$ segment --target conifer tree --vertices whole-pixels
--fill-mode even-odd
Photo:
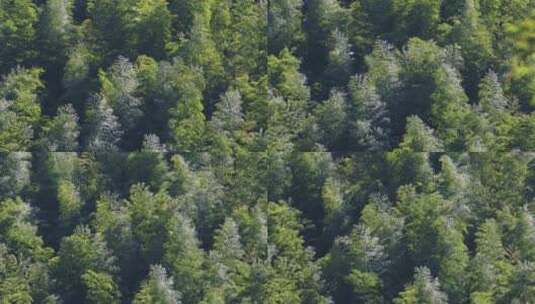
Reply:
[[[484,222],[479,228],[476,234],[476,246],[477,244],[476,254],[471,262],[471,286],[472,291],[471,296],[472,301],[476,302],[480,299],[484,303],[483,299],[502,299],[507,290],[506,283],[510,275],[513,267],[507,259],[506,249],[504,247],[502,239],[503,235],[500,228],[495,220],[489,219]]]
[[[175,84],[178,90],[178,100],[174,100],[175,106],[169,109],[169,126],[174,143],[173,147],[176,151],[187,152],[201,152],[203,147],[203,138],[205,131],[206,118],[203,111],[204,107],[202,100],[202,93],[205,83],[201,73],[198,69],[185,67],[183,63],[178,62],[177,72],[179,72]]]
[[[160,189],[165,189],[168,185],[169,167],[165,159],[165,152],[167,152],[167,148],[159,142],[161,141],[156,135],[151,134],[143,136],[144,138],[141,151],[129,153],[126,160],[126,165],[127,169],[130,174],[127,180],[127,187],[139,183],[144,183],[150,186],[153,191],[157,191]]]
[[[50,63],[49,68],[52,69],[57,69],[60,64],[66,59],[68,48],[71,44],[74,37],[75,26],[74,26],[72,18],[72,2],[68,0],[55,0],[51,1],[47,1],[40,16],[39,27],[39,37],[40,47],[42,50],[42,56],[46,56],[40,60]]]
[[[374,38],[373,36],[376,30],[376,25],[372,23],[371,17],[369,11],[364,8],[363,1],[355,1],[351,3],[350,10],[351,17],[348,29],[348,37],[355,51],[355,59],[362,60],[373,49]]]
[[[79,121],[78,115],[70,103],[59,108],[56,116],[48,122],[48,123],[44,128],[46,149],[50,151],[65,152],[73,152],[78,150],[79,145],[78,141],[80,132]]]
[[[435,72],[434,79],[436,88],[431,97],[433,103],[431,107],[431,113],[437,133],[449,150],[455,151],[458,150],[463,150],[465,143],[470,136],[471,130],[466,128],[468,117],[471,113],[467,103],[468,100],[462,88],[458,73],[454,68],[444,64],[443,67]]]
[[[490,70],[485,77],[481,81],[479,89],[479,109],[483,112],[488,114],[493,119],[497,119],[499,115],[508,110],[509,102],[505,96],[500,82],[496,73]]]
[[[347,117],[347,111],[346,96],[341,92],[335,90],[331,92],[330,98],[317,106],[314,110],[314,118],[318,128],[320,142],[329,148],[337,150],[344,150],[347,148],[339,144],[342,139],[347,127],[346,123]]]
[[[353,69],[352,60],[353,62],[351,47],[347,37],[344,33],[337,29],[335,29],[331,35],[332,44],[331,45],[328,56],[328,64],[325,73],[325,83],[334,86],[341,86],[345,85]]]
[[[379,151],[386,149],[390,146],[388,141],[390,130],[390,120],[385,103],[381,99],[381,97],[377,94],[376,89],[366,76],[358,77],[352,78],[350,85],[352,106],[351,113],[352,118],[351,127],[351,136],[358,148],[366,150]]]
[[[307,111],[307,101],[310,97],[310,90],[306,85],[306,76],[299,72],[299,59],[292,55],[288,49],[285,49],[277,56],[272,55],[268,57],[269,75],[270,88],[276,98],[272,98],[270,104],[273,108],[268,127],[275,129],[279,127],[279,124],[287,128],[290,134],[296,134],[301,131],[305,120],[305,115]]]
[[[393,0],[392,7],[393,15],[395,22],[392,40],[399,42],[403,42],[410,37],[419,37],[424,39],[432,37],[437,29],[440,19],[440,8],[441,2],[436,0],[415,0],[411,1]]]
[[[164,244],[169,233],[163,233],[167,224],[172,217],[176,209],[176,201],[169,197],[166,192],[152,193],[144,184],[136,184],[131,187],[129,199],[127,205],[127,211],[131,221],[134,238],[141,248],[142,260],[147,267],[155,262],[160,261],[164,253]]]
[[[91,287],[91,285],[84,285],[83,277],[88,271],[101,272],[112,274],[115,272],[114,258],[110,253],[105,242],[100,234],[92,234],[88,227],[79,226],[72,235],[63,239],[58,253],[58,257],[53,270],[56,275],[62,296],[65,300],[74,301],[83,301],[85,293],[87,292],[87,287]]]
[[[329,50],[328,42],[335,29],[338,28],[344,32],[348,22],[349,22],[348,11],[341,7],[338,1],[328,0],[314,0],[307,4],[307,9],[304,15],[304,25],[306,41],[306,52],[304,61],[309,68],[310,72],[315,78],[323,73],[328,64]]]
[[[346,275],[343,279],[350,285],[352,290],[354,299],[371,303],[379,303],[383,300],[381,288],[383,284],[380,275],[384,272],[389,261],[385,251],[384,246],[380,244],[380,240],[376,237],[372,236],[370,230],[363,226],[355,226],[353,230],[349,236],[337,239],[335,246],[333,249],[333,255],[332,259],[341,259],[340,263],[347,263],[348,270]]]
[[[0,154],[0,199],[13,198],[21,194],[24,189],[29,186],[30,182],[31,162],[31,154],[28,152],[13,152],[9,153],[4,153]]]
[[[441,166],[441,170],[438,179],[438,188],[441,193],[445,198],[449,198],[457,196],[462,195],[463,191],[466,191],[467,183],[467,176],[461,172],[453,161],[448,155],[444,155],[440,157]]]
[[[228,91],[223,95],[221,97],[219,103],[216,104],[216,110],[212,116],[211,125],[219,132],[231,137],[240,134],[233,134],[238,131],[243,127],[244,121],[244,115],[242,109],[242,97],[239,91]]]
[[[452,39],[454,43],[458,43],[461,46],[466,69],[464,73],[465,86],[470,97],[476,97],[477,86],[480,80],[484,75],[492,66],[494,59],[494,51],[492,45],[492,37],[483,23],[477,8],[478,2],[473,0],[465,0],[464,7],[460,21],[457,21],[452,30]]]
[[[121,0],[117,1],[111,0],[91,0],[87,2],[87,11],[91,21],[91,33],[98,39],[99,44],[95,45],[101,58],[109,62],[120,55],[127,55],[132,51],[130,50],[133,32],[129,31],[129,27],[134,23],[134,10],[130,9],[135,6],[137,0]]]
[[[120,293],[116,284],[111,276],[105,273],[99,273],[89,270],[84,274],[82,276],[83,283],[87,289],[86,296],[86,303],[108,303],[115,304],[120,303]]]
[[[65,91],[63,97],[71,102],[78,113],[82,113],[84,109],[84,102],[89,96],[89,90],[93,88],[94,85],[91,79],[96,59],[94,52],[91,48],[91,46],[83,43],[79,43],[66,50],[67,54],[66,55],[67,57],[61,82],[62,86]]]
[[[212,37],[210,29],[210,13],[204,14],[199,13],[194,16],[193,23],[189,37],[190,38],[183,43],[183,48],[180,52],[186,64],[202,68],[202,74],[206,81],[206,88],[210,90],[219,89],[223,80],[223,68],[221,56],[217,49]]]
[[[425,267],[417,268],[416,269],[414,277],[414,281],[411,285],[407,286],[405,290],[401,292],[399,297],[394,300],[394,303],[399,304],[415,304],[417,303],[434,304],[448,303],[447,295],[440,290],[440,285],[439,281],[431,276],[429,269]]]
[[[172,16],[169,10],[167,1],[161,0],[142,0],[136,2],[133,9],[134,13],[132,17],[134,23],[129,30],[133,31],[133,41],[139,53],[151,56],[155,58],[164,58],[166,53],[166,47],[170,40],[171,36],[171,28]]]
[[[31,0],[17,0],[8,2],[4,1],[0,4],[0,39],[0,43],[3,47],[0,51],[0,75],[7,74],[10,70],[18,65],[25,63],[34,56],[35,48],[36,27],[38,20],[38,8]]]
[[[88,139],[86,146],[89,150],[96,152],[109,152],[116,151],[123,132],[122,128],[110,105],[108,100],[103,96],[95,95],[90,98],[90,104],[86,114],[89,132]]]
[[[303,15],[302,10],[304,4],[302,0],[277,0],[270,3],[268,14],[268,34],[267,39],[268,43],[268,47],[270,54],[277,54],[285,48],[292,49],[299,49],[304,41],[304,33],[302,27],[302,23]]]
[[[429,161],[430,152],[439,152],[443,149],[441,143],[433,134],[433,130],[427,126],[417,117],[409,117],[407,120],[407,126],[406,133],[399,147],[391,152],[386,153],[386,157],[393,171],[391,184],[391,189],[397,189],[400,185],[412,184],[423,190],[430,190],[434,188],[433,177],[433,170]]]
[[[180,294],[173,289],[173,277],[168,277],[166,269],[160,265],[153,265],[147,279],[142,285],[135,297],[133,303],[138,304],[148,304],[152,303],[171,304],[180,304]]]
[[[3,78],[0,84],[0,120],[0,151],[4,152],[17,151],[28,151],[34,134],[34,127],[41,117],[41,109],[38,97],[38,92],[44,86],[39,77],[44,70],[37,68],[30,69],[16,68]]]
[[[195,231],[190,220],[180,215],[178,215],[169,221],[168,228],[170,230],[169,237],[164,245],[165,251],[164,260],[174,278],[174,287],[182,296],[183,303],[194,303],[199,302],[205,286],[202,286],[204,278],[204,272],[203,265],[205,257],[203,251],[199,246]]]
[[[139,84],[136,71],[133,64],[128,61],[125,57],[119,57],[110,68],[108,73],[100,72],[99,77],[102,88],[101,91],[102,96],[106,99],[116,115],[123,130],[128,131],[127,135],[133,137],[138,134],[132,134],[133,129],[138,125],[140,119],[143,114],[141,111],[142,101],[137,95],[137,91]]]
[[[70,229],[74,228],[76,222],[80,216],[81,210],[83,206],[83,202],[81,200],[79,192],[75,185],[71,182],[67,180],[61,180],[58,184],[57,193],[58,191],[59,215],[59,219],[62,226],[70,230]]]

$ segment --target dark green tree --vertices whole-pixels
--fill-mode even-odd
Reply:
[[[0,151],[5,152],[24,151],[28,151],[32,143],[35,128],[41,117],[42,110],[40,104],[38,96],[39,90],[44,86],[39,77],[44,70],[37,68],[30,69],[16,68],[1,80],[0,87]]]
[[[5,74],[18,65],[23,64],[29,64],[28,60],[34,59],[35,53],[35,48],[36,28],[38,20],[38,12],[37,7],[31,0],[11,0],[7,1],[3,1],[0,5],[0,41],[2,47],[0,53],[0,75]]]

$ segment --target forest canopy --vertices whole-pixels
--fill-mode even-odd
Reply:
[[[339,304],[352,303],[437,304],[529,304],[535,299],[535,38],[535,0],[0,0],[0,303],[12,304],[106,303],[163,304]]]

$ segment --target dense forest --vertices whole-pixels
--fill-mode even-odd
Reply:
[[[535,304],[535,40],[535,0],[0,0],[0,303],[179,304],[330,304],[347,303],[442,304]]]

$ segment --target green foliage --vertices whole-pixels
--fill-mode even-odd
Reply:
[[[117,286],[113,280],[111,276],[105,273],[98,273],[91,270],[88,270],[81,278],[85,287],[87,291],[86,300],[87,303],[119,303],[120,294]]]
[[[0,303],[272,303],[318,304],[347,303],[530,303],[534,297],[535,233],[535,115],[533,111],[535,90],[534,0],[101,0],[0,0]]]
[[[239,91],[228,91],[223,95],[221,96],[220,100],[216,105],[216,109],[213,114],[210,124],[214,132],[218,135],[223,135],[228,138],[239,140],[243,137],[243,133],[245,125],[244,115],[242,108],[242,97]]]
[[[229,12],[231,16],[228,31],[223,31],[226,35],[224,46],[221,50],[222,54],[229,54],[223,57],[227,59],[225,63],[226,69],[235,75],[248,74],[256,80],[268,73],[266,64],[267,50],[267,39],[266,35],[268,26],[267,21],[267,3],[248,0],[238,0],[233,2],[229,0]]]
[[[355,301],[362,301],[368,303],[380,303],[384,301],[384,295],[382,291],[383,283],[380,276],[384,273],[389,262],[384,245],[380,244],[379,238],[373,235],[371,230],[362,224],[354,227],[349,236],[337,238],[328,257],[325,271],[329,279],[333,279],[336,292],[335,296],[337,300],[341,300],[342,294],[347,293],[346,297],[349,297]]]
[[[306,77],[299,70],[300,60],[290,53],[288,49],[285,49],[277,56],[272,55],[268,57],[269,77],[270,85],[275,94],[278,98],[270,101],[271,107],[270,127],[273,126],[274,131],[280,124],[293,131],[289,134],[296,134],[302,129],[305,121],[306,106],[306,102],[310,97],[310,89],[305,85]]]
[[[393,0],[392,5],[393,17],[395,21],[395,25],[394,38],[396,41],[403,42],[410,37],[418,37],[426,39],[433,37],[437,29],[440,19],[440,10],[441,2],[436,0],[411,0],[407,1],[401,0]]]
[[[270,84],[273,88],[277,90],[280,95],[288,99],[295,100],[299,100],[303,101],[309,98],[309,92],[305,85],[304,75],[299,72],[300,60],[292,55],[288,49],[284,49],[278,56],[269,56],[268,60]]]
[[[42,72],[40,68],[29,69],[17,68],[7,75],[0,84],[0,107],[2,110],[0,114],[2,118],[0,124],[0,151],[7,152],[24,151],[28,151],[33,137],[33,129],[39,121],[41,117],[41,109],[38,98],[38,90],[42,88],[43,84],[39,78]]]
[[[332,91],[329,99],[318,105],[314,110],[314,118],[318,128],[320,140],[323,143],[328,147],[334,147],[342,138],[346,129],[345,125],[347,117],[347,106],[344,94],[338,91]]]
[[[529,37],[532,35],[534,26],[532,18],[527,17],[521,21],[509,26],[508,31],[510,39],[513,43],[513,51],[514,56],[512,59],[512,79],[513,77],[512,89],[522,102],[533,104],[534,93],[533,71],[531,68],[531,64],[533,61],[533,45],[531,42]]]
[[[132,17],[133,24],[131,29],[134,34],[134,42],[140,54],[146,54],[158,58],[163,58],[165,55],[165,48],[171,37],[171,28],[172,16],[168,9],[168,3],[164,0],[144,0],[138,1],[133,9],[134,13]]]
[[[0,196],[2,199],[10,197],[12,198],[20,194],[29,184],[30,180],[31,154],[24,152],[14,152],[12,153],[4,153],[0,154],[0,175],[1,182],[0,185]]]
[[[0,276],[2,278],[2,282],[0,285],[0,298],[7,303],[32,303],[32,298],[29,283],[21,267],[21,263],[18,261],[16,256],[9,254],[5,245],[2,243],[0,246],[0,258],[2,269]]]
[[[440,157],[441,169],[440,174],[438,177],[438,188],[440,192],[445,198],[449,198],[458,195],[462,194],[465,190],[467,185],[467,178],[459,169],[453,161],[448,155],[444,155]]]
[[[348,39],[345,34],[336,29],[331,35],[332,45],[329,51],[328,58],[329,63],[326,68],[325,73],[328,80],[327,85],[338,86],[343,85],[346,83],[349,76],[352,71],[352,53]]]
[[[399,186],[404,185],[411,184],[425,191],[429,191],[434,188],[433,171],[429,159],[430,152],[440,152],[442,149],[442,145],[434,136],[431,129],[424,124],[418,117],[409,117],[407,120],[407,129],[403,140],[398,148],[386,154],[386,157],[392,171],[392,189],[398,189]]]
[[[175,279],[174,284],[176,290],[180,292],[185,303],[194,303],[199,301],[202,293],[203,288],[204,271],[203,273],[204,253],[199,246],[199,241],[197,240],[196,233],[190,221],[186,218],[182,216],[176,216],[170,220],[168,225],[169,233],[169,237],[164,245],[165,250],[164,259],[169,268],[171,273]]]
[[[176,106],[169,110],[170,119],[169,124],[174,142],[174,148],[179,151],[186,152],[201,152],[203,145],[202,141],[204,136],[206,119],[203,112],[204,108],[202,100],[202,92],[205,84],[204,79],[198,70],[184,66],[179,62],[179,73],[175,83],[177,87],[179,94]]]
[[[208,17],[199,14],[195,16],[189,39],[182,43],[184,46],[181,55],[188,64],[202,68],[202,72],[206,80],[206,84],[212,88],[214,87],[218,87],[222,80],[223,69],[221,56],[217,50],[216,45],[212,39],[209,27],[210,19],[206,20]]]
[[[43,56],[42,60],[54,64],[60,64],[64,61],[75,34],[76,29],[73,23],[72,12],[72,0],[54,0],[46,2],[44,9],[40,16],[38,31],[39,42],[40,46],[43,50],[41,56]]]
[[[194,16],[202,11],[203,4],[199,2],[193,2],[182,0],[172,0],[168,2],[169,9],[172,14],[173,18],[173,28],[178,32],[188,34],[193,24]]]
[[[99,78],[101,85],[101,91],[102,97],[106,99],[113,110],[118,116],[119,122],[124,129],[129,130],[135,127],[143,113],[139,109],[141,106],[141,101],[136,95],[136,91],[139,85],[137,78],[137,72],[132,64],[125,57],[119,57],[111,67],[108,73],[99,72]]]
[[[99,46],[103,55],[107,57],[115,57],[132,44],[127,43],[131,37],[128,32],[128,27],[132,20],[132,13],[128,10],[137,1],[131,0],[112,1],[108,0],[91,0],[86,3],[86,8],[91,21],[91,29],[96,38],[101,42]]]
[[[381,151],[389,147],[390,119],[388,116],[386,105],[378,94],[376,88],[369,78],[357,76],[352,78],[349,85],[351,96],[351,117],[352,117],[350,134],[351,140],[355,142],[356,147],[366,149],[372,151]]]
[[[364,8],[364,4],[361,2],[372,3],[368,1],[355,1],[351,3],[350,10],[351,17],[348,29],[348,37],[356,52],[356,58],[361,59],[372,50],[374,41],[372,37],[377,27],[372,23],[370,12]]]
[[[4,74],[18,65],[26,62],[33,57],[35,51],[34,47],[36,32],[36,24],[38,20],[38,13],[37,6],[30,0],[11,0],[9,1],[3,1],[0,5],[0,40],[1,49],[0,54],[0,73]]]
[[[166,224],[172,216],[176,202],[164,193],[153,194],[148,188],[141,184],[138,184],[131,187],[129,201],[127,207],[128,212],[130,216],[135,240],[140,244],[142,254],[147,265],[160,260],[163,255],[163,245],[166,239],[166,234],[161,233],[165,228]]]
[[[452,36],[451,41],[461,46],[463,56],[465,64],[464,78],[466,83],[465,84],[469,96],[475,96],[477,84],[492,65],[494,60],[494,51],[492,47],[492,38],[491,34],[480,19],[481,17],[477,9],[478,1],[466,0],[464,4],[464,9],[460,20],[455,22],[451,34]]]
[[[534,266],[532,262],[522,262],[517,265],[513,274],[512,275],[510,292],[505,297],[506,301],[515,302],[522,302],[529,301],[535,294],[535,290],[531,284],[529,283],[533,281],[533,270]]]
[[[138,304],[150,304],[154,303],[163,304],[181,304],[180,295],[173,288],[173,279],[167,276],[166,269],[159,265],[151,266],[151,270],[146,281],[142,284],[141,288],[135,297],[133,303]]]
[[[431,96],[433,103],[431,107],[431,113],[434,123],[439,135],[450,150],[454,151],[466,149],[463,145],[470,136],[470,130],[465,129],[467,124],[466,121],[470,111],[467,105],[467,98],[462,88],[456,70],[450,67],[446,66],[434,73],[434,78],[436,89]]]
[[[72,105],[68,104],[58,109],[57,115],[48,122],[43,128],[45,145],[47,150],[57,152],[73,152],[78,150],[78,143],[80,128],[78,123],[79,119],[77,114]]]
[[[302,20],[303,16],[302,12],[303,2],[302,0],[279,0],[270,2],[270,7],[268,13],[268,22],[269,22],[267,39],[270,53],[275,54],[279,53],[283,48],[294,49],[300,47],[304,40],[304,34],[302,28]]]
[[[152,190],[164,189],[169,175],[168,166],[164,159],[165,146],[161,145],[158,137],[154,135],[146,135],[143,142],[142,151],[129,153],[127,160],[127,169],[130,174],[128,180],[128,186],[140,183],[144,183],[151,186]]]
[[[407,286],[405,290],[401,292],[399,297],[394,300],[394,303],[398,304],[427,303],[425,304],[448,303],[447,297],[440,289],[440,284],[438,280],[432,278],[429,269],[423,267],[421,268],[417,268],[414,277],[414,281],[411,285]]]
[[[95,296],[91,290],[95,282],[89,282],[92,278],[86,276],[85,281],[83,278],[88,271],[108,273],[113,273],[115,269],[113,258],[107,248],[100,234],[92,234],[87,227],[82,226],[77,228],[73,234],[63,239],[58,254],[53,270],[64,293],[64,297],[72,301],[83,301],[84,294],[88,293],[90,297]]]
[[[74,46],[69,50],[61,83],[65,89],[65,98],[66,98],[72,101],[73,105],[76,109],[81,109],[84,101],[88,96],[88,91],[92,84],[90,79],[94,62],[96,61],[96,57],[94,53],[87,45],[81,43]]]
[[[310,301],[318,303],[327,303],[327,299],[321,293],[323,283],[319,274],[319,270],[316,264],[312,259],[313,253],[303,247],[303,238],[298,234],[302,226],[298,221],[297,214],[295,210],[281,202],[276,204],[272,202],[268,208],[268,229],[269,241],[276,247],[277,253],[275,261],[273,261],[275,273],[266,284],[265,289],[269,299],[273,296],[277,301],[271,303],[278,303],[282,301],[298,302],[303,301],[305,302]],[[290,287],[280,289],[281,285]]]
[[[42,239],[36,233],[34,224],[31,221],[30,206],[19,198],[14,199],[8,199],[3,201],[0,208],[0,228],[1,234],[0,241],[8,246],[13,252],[22,257],[28,258],[39,261],[44,261],[50,257],[50,249],[45,247]]]
[[[513,266],[507,260],[507,254],[502,241],[503,236],[500,228],[497,224],[495,220],[491,219],[481,225],[476,235],[477,252],[471,262],[471,274],[473,277],[471,287],[472,291],[471,298],[475,302],[479,301],[483,303],[492,299],[502,299],[507,289],[507,283],[513,271]]]
[[[67,226],[72,226],[80,215],[82,204],[79,193],[75,187],[72,183],[68,181],[63,180],[59,182],[58,188],[58,192],[59,212],[60,214],[59,218],[63,225]]]
[[[117,145],[124,131],[122,129],[118,119],[105,96],[95,95],[91,97],[89,106],[86,114],[89,127],[89,135],[87,138],[86,149],[97,152],[112,152],[118,149]]]

